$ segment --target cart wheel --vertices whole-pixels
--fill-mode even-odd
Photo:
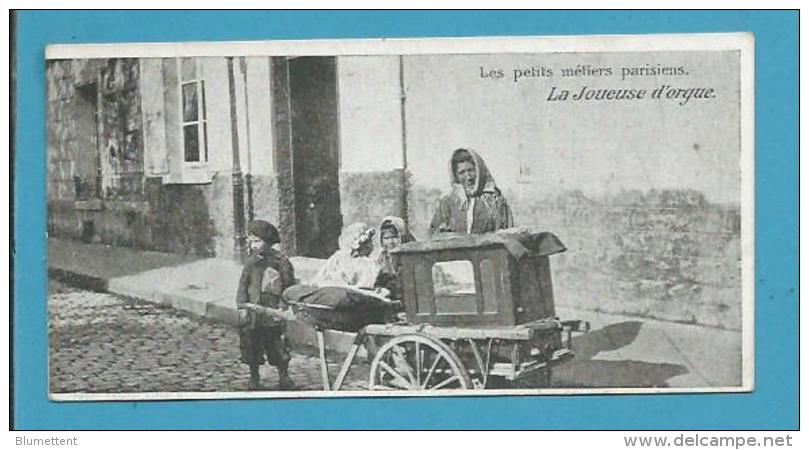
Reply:
[[[374,390],[425,390],[448,389],[471,389],[472,385],[468,372],[455,352],[448,346],[442,342],[424,335],[415,334],[398,336],[390,340],[380,347],[372,362],[370,370],[369,389]]]

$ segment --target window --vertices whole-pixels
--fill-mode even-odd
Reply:
[[[149,132],[143,134],[148,142],[149,156],[148,160],[153,175],[160,175],[164,184],[206,184],[212,181],[212,172],[210,166],[208,121],[209,117],[206,105],[206,88],[212,87],[206,81],[205,66],[200,58],[164,58],[158,63],[143,58],[141,65],[142,79],[142,109],[146,126]]]
[[[181,100],[182,134],[184,161],[188,163],[206,163],[208,159],[207,136],[207,122],[206,115],[204,81],[199,80],[181,82]]]
[[[477,295],[474,269],[471,261],[465,260],[457,260],[434,263],[432,270],[433,288],[436,314],[477,314]]]

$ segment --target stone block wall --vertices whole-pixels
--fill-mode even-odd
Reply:
[[[344,225],[362,221],[370,226],[377,226],[384,217],[390,215],[401,216],[403,197],[402,193],[408,183],[405,178],[401,169],[397,169],[389,171],[348,172],[340,172],[340,199]]]
[[[248,204],[252,202],[253,218],[258,219],[266,220],[278,226],[280,214],[279,190],[276,176],[264,175],[252,175],[250,183],[245,182],[245,209],[248,210]],[[248,189],[248,184],[252,187]],[[252,201],[247,200],[252,197]]]
[[[164,184],[161,177],[150,177],[144,173],[143,124],[140,107],[138,60],[110,59],[106,60],[67,60],[49,61],[47,66],[48,114],[47,128],[48,134],[48,231],[51,235],[119,246],[205,256],[234,257],[234,239],[232,207],[232,181],[229,173],[220,172],[214,175],[210,184]],[[265,195],[264,181],[258,180],[258,195]],[[267,212],[266,202],[259,202],[260,213]]]
[[[87,190],[95,191],[95,186],[98,182],[96,170],[96,152],[93,143],[95,137],[87,134],[87,129],[94,130],[93,106],[95,99],[82,97],[81,86],[88,86],[98,82],[98,75],[105,64],[100,60],[93,60],[81,63],[69,60],[48,61],[46,68],[47,92],[47,191],[49,199],[75,200],[89,196]]]
[[[159,178],[146,178],[144,199],[137,201],[104,200],[92,208],[83,208],[72,201],[49,201],[48,218],[48,230],[52,235],[118,246],[203,256],[226,255],[232,254],[233,241],[232,234],[219,231],[233,226],[228,222],[230,205],[218,205],[219,200],[225,198],[229,192],[228,182],[215,181],[209,185],[163,185]]]
[[[646,192],[630,191],[599,197],[589,197],[578,191],[568,191],[555,195],[536,196],[524,193],[506,192],[517,225],[528,225],[555,232],[569,250],[551,259],[556,304],[560,306],[741,330],[741,277],[740,210],[738,206],[710,203],[698,192],[686,190],[651,190]],[[415,189],[410,192],[410,225],[419,238],[426,237],[430,220],[441,193],[438,189]]]

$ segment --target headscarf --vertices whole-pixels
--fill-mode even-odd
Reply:
[[[397,216],[386,216],[381,221],[377,230],[377,237],[376,242],[377,246],[376,253],[376,258],[380,265],[384,269],[390,269],[391,264],[388,253],[384,248],[382,244],[382,229],[391,226],[395,228],[398,234],[402,244],[415,241],[415,237],[410,232],[404,219]]]
[[[329,286],[372,288],[374,284],[379,271],[379,266],[375,259],[370,256],[359,256],[358,251],[363,244],[369,241],[373,244],[373,238],[376,230],[363,223],[355,223],[345,227],[338,240],[339,248],[329,259],[313,280],[312,284],[320,287]]]
[[[491,209],[495,207],[495,200],[501,196],[501,192],[497,186],[491,173],[488,169],[483,159],[474,150],[461,148],[454,151],[450,159],[449,166],[452,196],[459,202],[460,210],[467,211],[470,196],[479,198]],[[454,161],[458,159],[458,155],[464,152],[469,154],[475,166],[476,176],[476,184],[473,192],[468,193],[463,185],[456,178]]]
[[[382,219],[377,230],[377,236],[376,243],[379,249],[382,250],[382,229],[391,226],[395,228],[400,238],[402,243],[412,242],[416,240],[414,236],[410,232],[405,221],[401,217],[395,216],[387,216]]]

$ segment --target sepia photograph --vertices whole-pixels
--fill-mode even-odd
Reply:
[[[48,393],[55,401],[362,396],[551,395],[695,392],[748,392],[754,390],[753,229],[753,35],[731,33],[565,37],[468,38],[137,44],[51,45],[46,51],[47,153]]]

